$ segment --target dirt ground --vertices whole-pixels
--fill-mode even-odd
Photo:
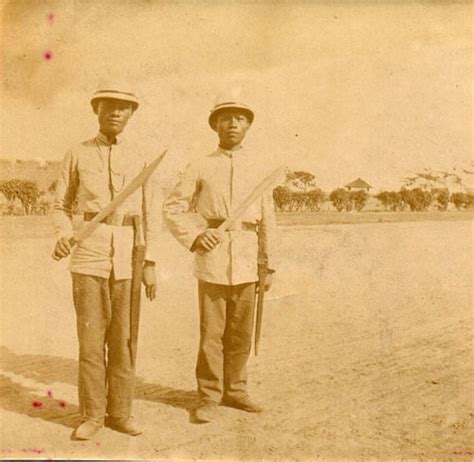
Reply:
[[[473,258],[472,221],[427,221],[423,222],[281,227],[279,245],[280,266],[273,290],[269,293],[264,319],[264,327],[260,356],[250,358],[249,369],[251,395],[267,409],[257,416],[222,407],[216,420],[203,426],[190,423],[190,411],[196,403],[194,371],[198,340],[196,283],[191,274],[191,257],[167,235],[164,239],[159,266],[159,297],[154,303],[143,303],[138,362],[135,414],[145,433],[134,439],[103,428],[91,442],[70,441],[71,430],[77,423],[77,343],[67,262],[55,263],[50,257],[54,240],[47,224],[40,228],[1,226],[1,282],[2,322],[0,355],[1,377],[0,421],[1,425],[1,458],[141,458],[302,460],[307,459],[474,459],[472,371],[472,264]]]

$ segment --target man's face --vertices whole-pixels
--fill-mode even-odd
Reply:
[[[125,101],[114,99],[101,99],[98,103],[97,112],[101,132],[108,136],[115,136],[122,132],[127,124],[133,112],[132,103]]]
[[[221,147],[228,149],[238,145],[242,142],[250,125],[249,121],[244,112],[238,109],[227,109],[220,112],[217,117],[216,124],[216,130],[219,137]]]

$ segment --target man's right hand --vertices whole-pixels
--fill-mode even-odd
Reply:
[[[195,241],[193,246],[197,252],[208,252],[212,250],[219,244],[221,240],[221,236],[218,230],[213,228],[209,228],[198,236]]]
[[[59,260],[66,257],[70,254],[71,250],[71,245],[69,241],[69,238],[63,237],[59,239],[58,239],[53,253],[53,257],[55,260]]]

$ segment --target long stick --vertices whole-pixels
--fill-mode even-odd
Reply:
[[[254,348],[256,357],[258,355],[260,338],[261,336],[263,313],[266,278],[268,271],[268,267],[267,250],[265,245],[265,241],[262,237],[260,230],[258,230],[258,280],[256,290],[256,296],[257,300],[256,305],[255,339]]]
[[[132,259],[132,273],[131,292],[130,315],[130,333],[129,346],[131,357],[131,362],[134,367],[136,361],[139,325],[140,317],[141,295],[142,278],[146,247],[143,238],[143,229],[141,221],[138,216],[134,220],[134,245]]]

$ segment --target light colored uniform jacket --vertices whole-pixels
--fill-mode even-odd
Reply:
[[[268,173],[259,164],[258,155],[251,156],[244,148],[236,151],[228,151],[218,148],[215,152],[190,164],[167,199],[164,204],[164,217],[172,233],[181,244],[189,250],[193,250],[193,244],[198,235],[208,227],[208,220],[224,219],[232,215],[235,210],[265,177]],[[194,265],[194,276],[201,280],[217,284],[234,285],[257,281],[258,238],[256,232],[242,229],[240,222],[260,223],[260,231],[267,253],[269,268],[273,268],[273,246],[275,227],[275,220],[272,196],[272,192],[268,191],[264,196],[249,207],[233,230],[224,233],[223,239],[213,250],[202,254],[195,252]],[[189,211],[191,202],[195,207],[198,218]]]
[[[53,216],[57,238],[64,237],[70,238],[76,228],[73,224],[73,212],[80,227],[84,224],[80,218],[87,212],[99,212],[105,208],[117,194],[129,184],[147,164],[145,156],[138,146],[130,140],[119,137],[116,144],[111,145],[103,134],[99,133],[95,138],[84,142],[67,152],[63,162],[60,176],[57,183],[56,196],[53,208]],[[91,236],[77,244],[73,250],[70,263],[71,272],[93,275],[108,278],[113,270],[116,279],[128,279],[132,277],[133,226],[100,225]],[[114,213],[119,214],[141,215],[143,219],[144,236],[146,245],[146,260],[156,261],[158,235],[161,225],[161,208],[160,192],[154,175],[145,185],[130,196]]]

